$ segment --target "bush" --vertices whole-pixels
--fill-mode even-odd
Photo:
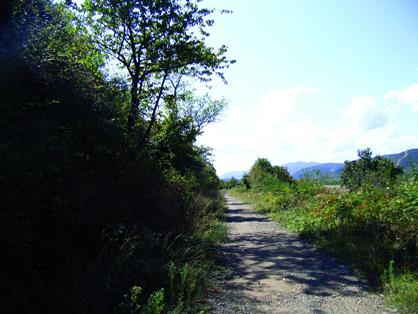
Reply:
[[[239,180],[238,180],[233,177],[224,181],[222,181],[221,186],[224,189],[230,189],[235,187],[240,183]]]
[[[250,170],[247,177],[244,180],[248,181],[250,187],[259,190],[270,190],[273,186],[277,190],[279,190],[284,186],[282,185],[291,184],[294,182],[292,178],[289,174],[286,168],[279,166],[272,166],[268,160],[264,158],[258,158]]]
[[[402,168],[395,166],[393,162],[381,156],[372,157],[372,153],[369,148],[367,149],[358,151],[359,160],[349,161],[345,161],[345,166],[341,176],[341,181],[343,185],[353,191],[362,188],[374,187],[385,188],[391,186],[398,176],[403,173]]]

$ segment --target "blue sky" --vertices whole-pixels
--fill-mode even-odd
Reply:
[[[215,25],[212,29],[208,43],[214,46],[225,44],[229,47],[228,55],[238,62],[226,71],[228,86],[216,81],[210,93],[215,97],[225,96],[230,103],[220,122],[207,127],[198,142],[213,148],[215,166],[219,174],[233,170],[247,170],[258,157],[267,157],[274,165],[294,161],[342,161],[355,158],[357,149],[369,147],[377,154],[393,153],[418,146],[418,1],[338,1],[264,0],[260,1],[240,0],[219,1],[207,0],[202,4],[207,7],[233,10],[233,14],[215,15]]]

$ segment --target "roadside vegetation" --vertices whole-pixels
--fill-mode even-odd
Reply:
[[[412,171],[405,173],[390,161],[379,156],[372,157],[371,150],[359,151],[359,159],[345,162],[345,167],[341,177],[341,185],[329,186],[329,179],[318,176],[309,176],[297,181],[292,179],[285,168],[274,166],[266,159],[258,159],[247,174],[228,192],[255,205],[256,209],[267,214],[288,229],[298,233],[310,240],[318,247],[325,250],[358,271],[378,290],[384,290],[388,304],[398,307],[403,313],[418,313],[417,233],[418,219],[418,173],[416,168],[412,167]]]
[[[85,1],[84,6],[78,7],[70,1],[23,0],[2,2],[0,9],[0,187],[2,194],[0,201],[0,292],[3,313],[190,313],[204,309],[204,294],[215,268],[213,261],[218,243],[225,239],[226,229],[221,220],[225,204],[219,189],[220,184],[210,160],[210,149],[195,145],[196,139],[207,124],[215,121],[225,105],[224,101],[196,95],[190,87],[192,81],[209,81],[213,74],[223,77],[223,70],[232,63],[225,56],[226,48],[215,49],[206,45],[205,39],[213,22],[210,18],[211,11],[199,8],[194,1],[113,1],[107,0]]]

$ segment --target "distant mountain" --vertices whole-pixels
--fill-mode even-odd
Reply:
[[[245,172],[243,171],[230,171],[220,176],[220,179],[226,181],[232,178],[233,177],[238,180],[240,180],[243,176]]]
[[[309,167],[305,168],[296,172],[291,175],[296,179],[300,179],[306,174],[314,174],[318,173],[320,175],[327,175],[331,177],[336,178],[340,176],[342,172],[344,167],[344,163],[322,163]]]
[[[303,169],[312,167],[321,164],[317,162],[290,162],[292,163],[288,163],[281,165],[284,167],[288,169],[289,174],[293,176],[294,174]]]
[[[301,170],[294,173],[290,173],[295,179],[299,179],[303,177],[305,173],[311,173],[313,174],[319,171],[319,175],[327,175],[334,178],[338,178],[341,174],[344,168],[344,163],[317,163],[319,164],[309,167],[307,167]],[[384,157],[392,161],[397,165],[402,167],[406,170],[409,170],[411,167],[411,162],[417,166],[418,166],[418,149],[411,149],[400,153],[394,154],[381,155]]]
[[[384,155],[382,156],[384,157],[391,160],[398,166],[402,166],[405,170],[409,170],[411,167],[411,163],[418,167],[418,149],[411,149],[405,151],[398,154],[394,154]]]
[[[290,163],[287,163],[281,166],[286,167],[290,175],[296,179],[299,179],[303,177],[305,173],[310,173],[314,174],[319,171],[320,175],[325,175],[329,176],[333,178],[339,178],[342,172],[344,167],[344,163],[329,163],[307,162],[294,162]],[[411,162],[418,167],[418,148],[416,149],[410,149],[397,154],[393,154],[381,155],[384,157],[393,161],[396,165],[401,166],[406,170],[409,170],[411,167]],[[245,172],[243,171],[232,171],[224,174],[220,178],[224,180],[227,180],[233,177],[237,179],[241,179]]]

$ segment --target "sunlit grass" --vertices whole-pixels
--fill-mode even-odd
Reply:
[[[319,248],[327,251],[343,262],[353,267],[362,275],[367,278],[375,289],[384,291],[388,305],[394,306],[406,313],[418,313],[418,291],[417,274],[407,269],[416,269],[416,242],[417,232],[416,227],[418,219],[418,183],[410,178],[404,178],[397,185],[383,191],[372,187],[356,192],[341,190],[330,189],[306,182],[298,182],[293,189],[276,190],[275,192],[256,191],[240,187],[233,189],[228,193],[252,203],[256,210],[266,214],[289,230],[300,234],[311,241]],[[390,271],[386,271],[391,260],[396,260],[396,265],[392,264]]]

